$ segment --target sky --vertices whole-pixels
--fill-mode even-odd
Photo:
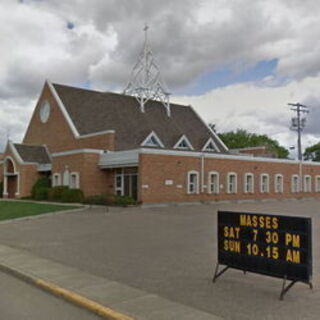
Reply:
[[[241,129],[260,134],[267,134],[287,148],[296,145],[296,133],[290,130],[290,121],[294,115],[287,103],[299,102],[311,107],[303,134],[303,147],[318,143],[320,136],[320,48],[320,1],[314,0],[158,0],[0,0],[0,153],[8,137],[15,142],[21,142],[45,81],[105,91],[122,91],[129,80],[130,74],[143,45],[144,37],[143,28],[146,23],[150,26],[148,33],[149,41],[165,82],[171,93],[171,101],[193,106],[207,123],[214,123],[218,132]]]

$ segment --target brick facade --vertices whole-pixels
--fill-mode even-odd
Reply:
[[[300,170],[300,165],[293,161],[268,161],[267,159],[260,161],[256,159],[248,160],[240,159],[228,159],[228,156],[217,158],[204,157],[150,154],[141,154],[139,163],[140,171],[139,177],[140,183],[140,200],[145,203],[148,202],[180,202],[203,201],[231,200],[248,199],[268,199],[273,198],[277,199],[286,198],[313,197],[320,197],[320,192],[315,192],[316,176],[320,175],[320,165],[303,163]],[[312,192],[291,192],[291,183],[292,175],[300,175],[305,176],[310,174],[312,183]],[[199,193],[187,194],[187,180],[189,171],[196,171],[199,175]],[[208,186],[209,171],[217,172],[219,175],[219,193],[215,194],[209,193]],[[227,183],[228,173],[236,173],[237,177],[237,192],[231,194],[227,192]],[[254,189],[253,193],[244,193],[244,178],[246,173],[252,173],[254,178]],[[261,192],[261,174],[269,174],[269,192]],[[275,177],[278,173],[283,176],[283,192],[275,192]]]

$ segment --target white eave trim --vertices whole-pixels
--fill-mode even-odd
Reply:
[[[38,168],[37,171],[40,172],[47,172],[52,170],[52,164],[38,164]]]
[[[152,131],[144,140],[141,144],[142,147],[151,147],[156,148],[160,146],[161,148],[164,148],[164,145],[160,139],[154,131]],[[148,145],[147,142],[151,137],[154,137],[159,145],[159,146],[156,146]]]
[[[102,169],[116,168],[129,167],[137,167],[139,163],[139,154],[140,150],[138,149],[134,149],[132,150],[128,150],[112,152],[105,153],[101,155],[99,163],[99,167]]]
[[[248,161],[255,162],[278,163],[284,163],[297,165],[299,164],[316,166],[320,166],[320,162],[316,162],[304,161],[302,162],[294,160],[281,159],[254,157],[241,156],[225,154],[215,153],[201,152],[189,151],[177,150],[159,149],[145,148],[141,148],[140,151],[141,154],[155,154],[175,156],[201,157],[202,155],[204,158],[227,159],[233,160]]]
[[[220,152],[220,151],[213,139],[210,137],[205,144],[202,150],[203,151],[208,151],[208,152],[213,151]],[[212,143],[215,149],[215,150],[208,149],[208,150],[207,149],[209,144]]]
[[[64,151],[60,152],[53,153],[52,152],[51,157],[59,157],[72,155],[79,154],[87,153],[92,154],[102,154],[106,151],[105,150],[95,149],[75,149],[73,150]]]
[[[79,138],[80,135],[74,124],[65,107],[57,92],[52,84],[49,80],[46,80],[46,81],[51,92],[57,103],[67,122],[71,130],[76,138]]]
[[[25,163],[21,157],[17,150],[12,142],[12,141],[9,140],[8,143],[9,147],[17,161],[18,161],[19,164],[23,164]]]
[[[194,149],[188,138],[184,135],[182,135],[180,139],[178,141],[174,146],[173,148],[176,149],[183,150],[187,150],[187,149],[180,147],[179,148],[179,144],[183,141],[185,141],[188,146],[189,151],[190,150],[194,150]]]
[[[108,134],[114,134],[115,132],[115,130],[106,130],[102,131],[93,133],[80,135],[81,136],[77,137],[78,139],[87,138],[88,138],[101,135]]]

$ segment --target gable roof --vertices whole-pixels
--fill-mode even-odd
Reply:
[[[24,162],[31,162],[41,164],[47,164],[51,163],[51,161],[47,151],[47,148],[44,146],[36,145],[16,144],[17,143],[13,144],[16,150]]]
[[[94,91],[90,90],[71,87],[57,84],[52,84],[80,135],[90,134],[108,130],[115,130],[115,150],[126,150],[139,148],[141,144],[153,130],[161,140],[165,149],[172,149],[178,140],[183,135],[187,135],[195,151],[200,151],[211,136],[221,152],[228,151],[221,141],[206,125],[191,107],[177,104],[170,104],[171,114],[169,118],[161,102],[155,101],[147,101],[145,108],[145,112],[141,112],[136,98],[131,96],[120,94]]]

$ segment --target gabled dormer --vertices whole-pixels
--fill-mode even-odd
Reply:
[[[164,148],[164,146],[160,139],[154,131],[152,131],[141,144],[142,147],[151,147],[160,148]]]
[[[174,146],[174,149],[189,150],[194,150],[194,149],[188,138],[184,135],[183,134]]]
[[[217,146],[213,140],[212,138],[209,138],[205,144],[202,150],[202,151],[213,152],[220,152],[219,148]]]

